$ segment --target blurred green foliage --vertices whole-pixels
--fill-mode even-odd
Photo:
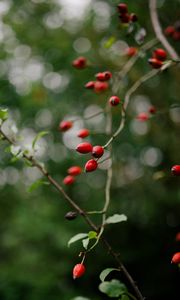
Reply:
[[[120,70],[127,60],[123,52],[128,45],[138,47],[134,32],[127,36],[127,28],[120,25],[116,10],[119,1],[48,0],[14,1],[0,1],[0,106],[10,109],[10,116],[6,128],[10,134],[18,132],[27,149],[39,131],[50,131],[48,135],[36,142],[37,158],[46,164],[51,174],[61,183],[69,167],[74,164],[83,166],[88,157],[78,155],[73,149],[78,141],[74,134],[64,137],[58,131],[58,123],[64,118],[79,117],[92,112],[94,108],[104,108],[110,92],[99,95],[84,89],[84,84],[93,79],[96,72],[108,69],[113,72]],[[172,176],[170,172],[171,166],[179,163],[180,144],[179,140],[180,112],[179,107],[180,79],[179,68],[175,66],[141,86],[132,97],[128,112],[126,128],[113,144],[113,166],[114,172],[111,202],[109,214],[122,213],[128,215],[128,222],[108,226],[105,234],[116,250],[120,251],[122,260],[137,282],[144,296],[150,300],[179,299],[179,275],[177,267],[170,264],[172,254],[180,249],[175,240],[175,235],[180,229],[180,201],[179,178]],[[0,157],[0,298],[4,300],[47,300],[52,299],[71,300],[80,295],[92,300],[106,299],[98,290],[99,275],[103,268],[116,267],[114,262],[100,244],[88,256],[86,262],[87,271],[84,277],[76,281],[72,279],[72,268],[79,260],[78,255],[82,248],[80,242],[68,248],[67,243],[72,236],[80,232],[88,232],[89,228],[80,217],[70,223],[64,219],[65,213],[71,209],[60,195],[50,186],[43,185],[30,193],[28,189],[30,185],[41,177],[38,171],[25,165],[22,161],[10,162],[11,155],[5,151],[7,144],[1,141]],[[82,174],[72,187],[65,188],[77,203],[87,210],[97,210],[103,207],[106,170],[98,170],[92,174]],[[154,38],[148,10],[148,1],[127,1],[130,10],[139,16],[139,24],[135,30],[145,28],[146,33],[145,42]],[[132,83],[150,70],[147,60],[153,51],[148,51],[136,64],[120,85],[119,95],[122,99]],[[163,29],[176,22],[180,16],[179,1],[158,1],[160,18]],[[105,124],[105,115],[85,123],[81,119],[76,129],[86,126],[93,131],[103,131]],[[135,120],[137,113],[146,109],[153,104],[157,109],[157,113],[145,124]],[[86,56],[92,66],[82,70],[77,70],[72,67],[72,60],[81,55]],[[88,139],[95,144],[103,144],[108,140],[104,134],[97,134]],[[113,131],[119,125],[119,111],[113,109]],[[180,49],[179,41],[169,40],[178,53]],[[94,216],[94,221],[100,223],[100,217]],[[124,277],[119,278],[124,282]]]

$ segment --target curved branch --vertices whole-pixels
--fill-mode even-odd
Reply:
[[[170,44],[164,35],[162,31],[158,16],[157,11],[157,0],[149,0],[149,4],[150,14],[152,25],[157,38],[162,44],[169,54],[172,59],[177,60],[180,58],[174,49]]]

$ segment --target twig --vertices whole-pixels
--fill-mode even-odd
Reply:
[[[172,59],[177,60],[178,60],[179,56],[178,55],[174,49],[170,44],[164,35],[162,31],[158,17],[157,10],[157,0],[149,0],[149,4],[150,14],[152,25],[157,38],[162,44],[169,54]]]

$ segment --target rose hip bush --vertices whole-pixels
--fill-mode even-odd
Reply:
[[[84,300],[113,298],[118,300],[179,298],[178,280],[180,260],[179,233],[179,178],[180,174],[179,139],[180,110],[179,105],[179,39],[178,0],[170,4],[153,0],[138,3],[111,1],[54,1],[32,0],[27,3],[23,1],[16,3],[2,1],[0,8],[2,27],[1,69],[0,73],[1,89],[0,117],[1,157],[0,173],[2,234],[1,239],[1,262],[0,275],[1,281],[0,294],[3,299],[47,299]]]

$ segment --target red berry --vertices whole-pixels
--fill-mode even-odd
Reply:
[[[73,279],[79,278],[80,277],[84,274],[85,270],[85,266],[82,264],[76,264],[73,269]]]
[[[70,221],[75,219],[78,215],[77,212],[71,211],[67,213],[66,212],[65,218]]]
[[[173,39],[177,41],[180,40],[180,32],[176,31],[175,31],[172,36]]]
[[[123,14],[128,12],[128,9],[127,4],[124,3],[120,3],[117,7],[120,13]]]
[[[164,30],[166,31],[164,31],[167,36],[172,36],[175,31],[175,28],[173,26],[169,26]]]
[[[93,81],[89,81],[91,82],[87,82],[85,85],[85,88],[89,89],[93,89],[95,84],[95,82]]]
[[[137,117],[138,120],[141,121],[147,121],[149,119],[149,115],[147,113],[143,112],[141,113],[139,113]]]
[[[175,240],[178,242],[180,242],[180,233],[179,231],[176,235]]]
[[[88,161],[87,162],[85,165],[85,171],[87,172],[91,172],[97,169],[98,164],[96,160],[92,159]]]
[[[92,155],[96,158],[100,158],[104,153],[104,148],[102,146],[96,145],[98,146],[94,146],[92,150]]]
[[[104,73],[98,73],[95,75],[97,80],[102,81],[106,81],[106,79]]]
[[[161,60],[159,60],[156,58],[151,58],[148,60],[149,64],[151,64],[152,67],[156,69],[157,69],[161,68],[162,64],[163,64]]]
[[[94,86],[94,90],[96,93],[100,93],[108,89],[109,86],[107,82],[95,81]]]
[[[106,79],[107,80],[111,79],[112,77],[112,73],[110,71],[107,71],[103,72]]]
[[[136,22],[138,19],[137,15],[133,13],[131,13],[129,18],[131,22]]]
[[[178,176],[180,176],[180,165],[175,165],[171,168],[171,173],[172,171],[173,175]]]
[[[73,125],[74,124],[70,121],[61,121],[59,125],[59,130],[64,132],[65,131],[69,130]]]
[[[80,130],[79,131],[77,135],[77,136],[81,138],[85,138],[90,135],[88,134],[90,133],[88,129],[85,128]]]
[[[109,80],[112,76],[112,73],[108,71],[104,71],[106,72],[97,73],[96,75],[96,79],[99,81],[105,81]]]
[[[121,14],[119,17],[122,23],[129,23],[130,19],[130,18],[129,14]]]
[[[172,258],[171,263],[178,264],[180,264],[180,252],[178,252],[174,254]]]
[[[73,184],[75,180],[74,176],[69,175],[64,178],[63,182],[65,185],[69,185]]]
[[[121,101],[119,97],[117,96],[112,96],[111,98],[110,96],[109,102],[111,106],[117,106],[120,102]]]
[[[70,167],[67,171],[69,175],[71,175],[75,176],[81,174],[82,170],[83,169],[79,166],[74,166]]]
[[[152,114],[156,113],[156,108],[153,106],[151,106],[148,111],[148,112]]]
[[[166,59],[167,55],[166,51],[163,49],[159,48],[153,51],[153,58],[155,58],[159,60],[164,61]]]
[[[85,154],[91,152],[92,152],[92,148],[93,148],[91,144],[88,142],[85,142],[81,143],[77,146],[76,151],[80,153]]]
[[[133,47],[129,47],[128,49],[127,47],[126,54],[126,55],[130,57],[134,56],[137,52],[137,48]]]
[[[86,67],[87,65],[87,61],[85,57],[80,57],[76,59],[72,62],[72,64],[73,66],[78,69],[82,69]]]

